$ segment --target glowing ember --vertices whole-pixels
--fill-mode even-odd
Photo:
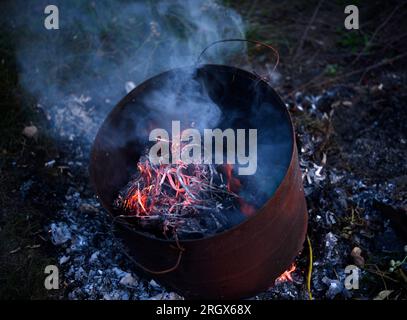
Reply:
[[[280,282],[293,281],[292,274],[296,269],[296,268],[295,264],[292,264],[288,270],[287,270],[281,275],[276,279],[276,282]]]
[[[156,229],[161,229],[162,234],[166,237],[170,236],[179,231],[180,227],[189,232],[204,232],[210,229],[223,230],[229,226],[228,214],[237,208],[246,216],[255,213],[255,208],[244,201],[238,194],[242,184],[239,179],[233,176],[233,165],[219,165],[199,163],[192,163],[188,164],[180,160],[173,164],[165,163],[153,164],[147,156],[142,156],[137,165],[137,173],[120,193],[114,203],[115,207],[119,209],[125,214],[121,217],[132,218],[144,228],[152,226]],[[197,222],[192,221],[197,218],[202,221]],[[177,147],[173,143],[172,148]]]
[[[212,165],[192,164],[186,164],[180,161],[175,165],[170,164],[152,165],[148,159],[144,158],[137,165],[139,175],[135,179],[131,181],[126,189],[119,197],[115,203],[129,214],[141,218],[152,218],[161,215],[176,217],[182,216],[188,213],[193,213],[199,210],[217,210],[222,208],[221,200],[226,197],[237,197],[237,195],[227,189],[227,187],[223,182],[223,176]]]

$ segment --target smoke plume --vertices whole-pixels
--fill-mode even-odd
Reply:
[[[101,122],[118,101],[136,85],[156,74],[170,69],[194,64],[201,51],[209,44],[219,39],[244,37],[244,29],[241,17],[234,11],[219,4],[213,0],[204,1],[188,0],[167,1],[163,0],[141,1],[88,1],[84,0],[66,1],[52,1],[59,9],[59,30],[47,30],[44,26],[44,9],[49,3],[43,0],[34,2],[14,1],[9,5],[9,22],[15,30],[17,46],[17,58],[20,82],[26,90],[36,97],[39,105],[45,112],[58,138],[69,139],[87,146],[91,143]],[[210,57],[213,62],[221,63],[225,55],[212,51]]]

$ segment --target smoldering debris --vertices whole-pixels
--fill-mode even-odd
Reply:
[[[335,167],[335,159],[330,159],[322,148],[330,138],[324,130],[327,124],[331,124],[333,115],[332,110],[341,105],[343,101],[351,101],[355,95],[354,91],[345,87],[335,87],[322,93],[316,98],[309,100],[314,101],[314,106],[301,104],[299,99],[304,94],[297,93],[297,101],[287,101],[296,123],[296,130],[299,137],[300,163],[303,173],[303,180],[307,201],[309,216],[309,232],[314,252],[313,256],[314,260],[311,281],[312,296],[316,299],[374,299],[370,291],[375,282],[380,282],[385,277],[390,277],[393,284],[403,280],[395,280],[396,275],[393,270],[391,256],[397,256],[402,259],[406,256],[402,235],[404,231],[396,232],[401,218],[401,209],[392,211],[393,224],[386,214],[386,208],[392,207],[401,208],[406,205],[406,199],[395,184],[389,181],[373,182],[368,178],[362,178],[354,173],[341,167]],[[296,261],[297,267],[293,274],[294,281],[278,283],[268,291],[256,297],[258,299],[309,299],[306,288],[309,254],[306,246]],[[346,267],[352,265],[357,267],[359,290],[346,289],[345,281],[350,272],[345,272]],[[399,267],[404,273],[407,266],[399,261]],[[395,291],[402,295],[400,289]]]
[[[311,114],[314,118],[322,106],[317,104],[317,113],[305,111],[299,115],[294,111],[299,137],[300,159],[302,171],[310,177],[304,176],[304,186],[306,191],[310,219],[309,233],[314,251],[313,271],[311,277],[311,289],[315,299],[336,299],[363,298],[368,281],[360,280],[361,290],[347,290],[344,284],[346,276],[345,269],[349,264],[354,264],[354,246],[362,248],[361,256],[367,261],[382,252],[403,253],[404,243],[394,236],[391,225],[377,208],[377,203],[393,203],[394,186],[388,183],[372,184],[348,171],[330,165],[327,156],[315,159],[323,139],[319,131],[315,132],[306,125],[298,124],[299,118]],[[56,246],[59,252],[59,263],[67,286],[65,290],[67,299],[182,299],[176,294],[168,291],[155,282],[134,273],[134,267],[123,253],[124,247],[111,233],[111,219],[91,194],[83,191],[87,188],[82,185],[74,185],[67,192],[63,208],[55,218],[54,224],[49,227],[59,237]],[[251,299],[309,299],[306,287],[308,267],[308,252],[305,248],[295,262],[297,268],[291,275],[292,280],[276,282],[269,290]],[[360,279],[369,279],[370,267],[360,268]],[[75,166],[76,170],[83,170],[82,166]],[[319,169],[320,175],[314,174]]]
[[[105,115],[125,93],[143,80],[161,71],[193,62],[197,52],[215,39],[241,37],[243,29],[240,17],[234,12],[219,6],[209,0],[202,8],[192,1],[176,1],[171,8],[162,1],[158,1],[158,12],[138,3],[128,4],[99,1],[97,7],[94,2],[77,1],[75,7],[66,9],[61,38],[55,39],[51,32],[44,36],[39,29],[17,40],[21,84],[38,99],[40,108],[46,115],[63,152],[57,165],[69,167],[69,175],[63,187],[66,191],[61,210],[52,218],[53,222],[46,228],[58,253],[58,260],[66,299],[183,299],[176,294],[168,291],[155,282],[134,273],[134,267],[123,253],[124,247],[111,233],[111,220],[95,198],[88,184],[86,167],[90,142]],[[394,278],[398,269],[407,272],[403,258],[405,254],[405,244],[395,232],[392,223],[396,210],[388,208],[404,208],[406,203],[399,186],[404,181],[384,178],[379,182],[364,178],[332,162],[329,155],[324,154],[337,107],[352,107],[353,89],[335,87],[324,92],[310,93],[297,93],[295,101],[287,101],[296,123],[298,133],[300,162],[309,212],[309,233],[314,251],[314,261],[310,285],[315,299],[369,298],[372,292],[368,279],[376,272]],[[306,287],[308,253],[305,248],[296,261],[297,268],[292,275],[293,280],[270,284],[271,288],[252,299],[308,299]],[[381,266],[379,271],[368,266],[360,271],[361,289],[352,291],[344,287],[346,265],[355,263],[352,254],[355,246],[363,249],[361,255],[371,266]],[[180,41],[175,28],[168,27],[159,20],[172,10],[177,10],[177,14],[186,17],[183,23],[193,31],[185,33],[180,47],[175,45]],[[22,11],[10,24],[15,28],[25,28],[38,25],[30,20],[40,15]],[[370,150],[365,135],[353,144],[366,152]],[[20,193],[25,196],[33,186],[30,179],[21,184]],[[378,151],[371,156],[375,169],[382,159]],[[162,47],[156,48],[159,38],[172,40]],[[364,155],[359,153],[351,156],[360,163]],[[16,8],[27,8],[16,0],[12,5]],[[128,35],[147,35],[140,40]],[[383,217],[383,209],[394,213]],[[113,12],[125,13],[119,19]],[[137,21],[143,21],[138,28],[134,28]],[[306,119],[319,126],[315,129]],[[88,50],[80,53],[80,47]],[[396,166],[392,170],[404,170]],[[381,85],[379,92],[385,91]]]
[[[161,295],[163,299],[170,298],[181,298],[175,294],[169,292],[154,282],[139,277],[132,272],[133,267],[123,253],[123,245],[112,235],[112,222],[95,198],[84,198],[72,187],[66,194],[64,208],[58,215],[59,222],[52,223],[50,227],[51,237],[60,254],[59,263],[66,284],[65,293],[65,298],[72,299],[100,299],[113,300],[144,299],[157,298],[157,295]]]
[[[156,284],[139,278],[131,272],[131,267],[121,253],[121,245],[110,234],[111,223],[105,211],[101,210],[87,184],[88,174],[84,167],[88,160],[89,149],[98,128],[108,112],[124,95],[145,79],[171,68],[193,65],[201,50],[214,41],[223,38],[242,38],[244,34],[242,19],[234,10],[222,6],[212,0],[201,2],[191,0],[166,2],[160,0],[151,2],[105,1],[78,1],[68,4],[62,1],[54,1],[61,11],[61,27],[57,34],[47,31],[36,19],[42,16],[46,1],[37,2],[35,6],[26,6],[21,0],[9,3],[7,23],[17,32],[16,46],[20,84],[38,100],[38,112],[45,114],[54,139],[62,151],[58,159],[51,159],[46,163],[47,169],[61,168],[59,174],[66,172],[70,181],[63,203],[63,209],[52,218],[53,222],[47,229],[53,242],[59,251],[59,262],[64,274],[66,299],[171,299],[180,298],[175,293],[167,292]],[[213,52],[210,59],[222,64],[223,55]],[[24,131],[24,136],[35,136],[34,130],[29,128]],[[25,193],[30,187],[28,181],[20,190]]]
[[[137,164],[138,172],[120,192],[114,203],[115,207],[122,212],[122,218],[128,218],[129,223],[143,232],[148,232],[158,237],[183,239],[188,238],[200,238],[226,230],[231,227],[228,216],[232,215],[229,209],[236,209],[238,197],[231,189],[228,175],[223,173],[214,164],[187,164],[179,160],[178,164],[152,164],[147,156],[142,156]]]

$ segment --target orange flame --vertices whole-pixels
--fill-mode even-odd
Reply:
[[[128,196],[124,201],[124,206],[125,208],[134,210],[138,216],[150,215],[156,205],[162,204],[167,204],[171,206],[169,211],[172,212],[177,202],[187,205],[193,202],[193,199],[190,194],[186,193],[184,188],[182,187],[180,178],[185,185],[190,185],[189,181],[190,177],[185,174],[181,174],[178,178],[177,173],[177,169],[166,165],[162,165],[157,168],[152,167],[147,160],[145,162],[141,162],[137,164],[139,174],[143,176],[146,183],[144,186],[134,185]],[[164,182],[168,182],[171,187],[175,191],[175,195],[171,197],[161,197],[161,187]],[[178,164],[183,168],[186,166],[183,164]]]
[[[205,180],[207,173],[201,166],[195,165],[192,170],[187,170],[188,165],[179,160],[176,166],[162,164],[158,166],[152,166],[148,160],[138,162],[137,166],[139,174],[142,178],[141,183],[135,183],[131,186],[123,200],[123,207],[139,217],[149,216],[160,207],[167,207],[170,214],[176,212],[180,206],[184,208],[193,205],[200,205],[202,201],[198,198],[202,188],[201,182]],[[227,189],[232,193],[237,194],[242,186],[240,180],[233,176],[233,166],[227,163],[223,168],[226,177]],[[253,215],[256,211],[255,207],[245,202],[243,198],[237,196],[237,200],[240,206],[241,212],[247,216]],[[172,188],[169,189],[163,188],[163,183]]]
[[[284,282],[288,281],[292,282],[293,281],[292,274],[296,269],[295,263],[294,265],[293,263],[288,270],[287,270],[276,279],[276,282]]]

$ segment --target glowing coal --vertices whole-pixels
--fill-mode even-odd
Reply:
[[[138,172],[121,192],[114,203],[115,207],[123,211],[122,217],[130,218],[146,230],[153,231],[158,235],[170,238],[176,234],[209,234],[218,232],[228,227],[227,212],[240,207],[243,212],[251,215],[256,210],[239,197],[237,193],[240,187],[240,180],[232,176],[232,165],[220,165],[197,163],[188,164],[180,160],[171,164],[166,163],[154,164],[146,157],[142,157],[137,164]]]

